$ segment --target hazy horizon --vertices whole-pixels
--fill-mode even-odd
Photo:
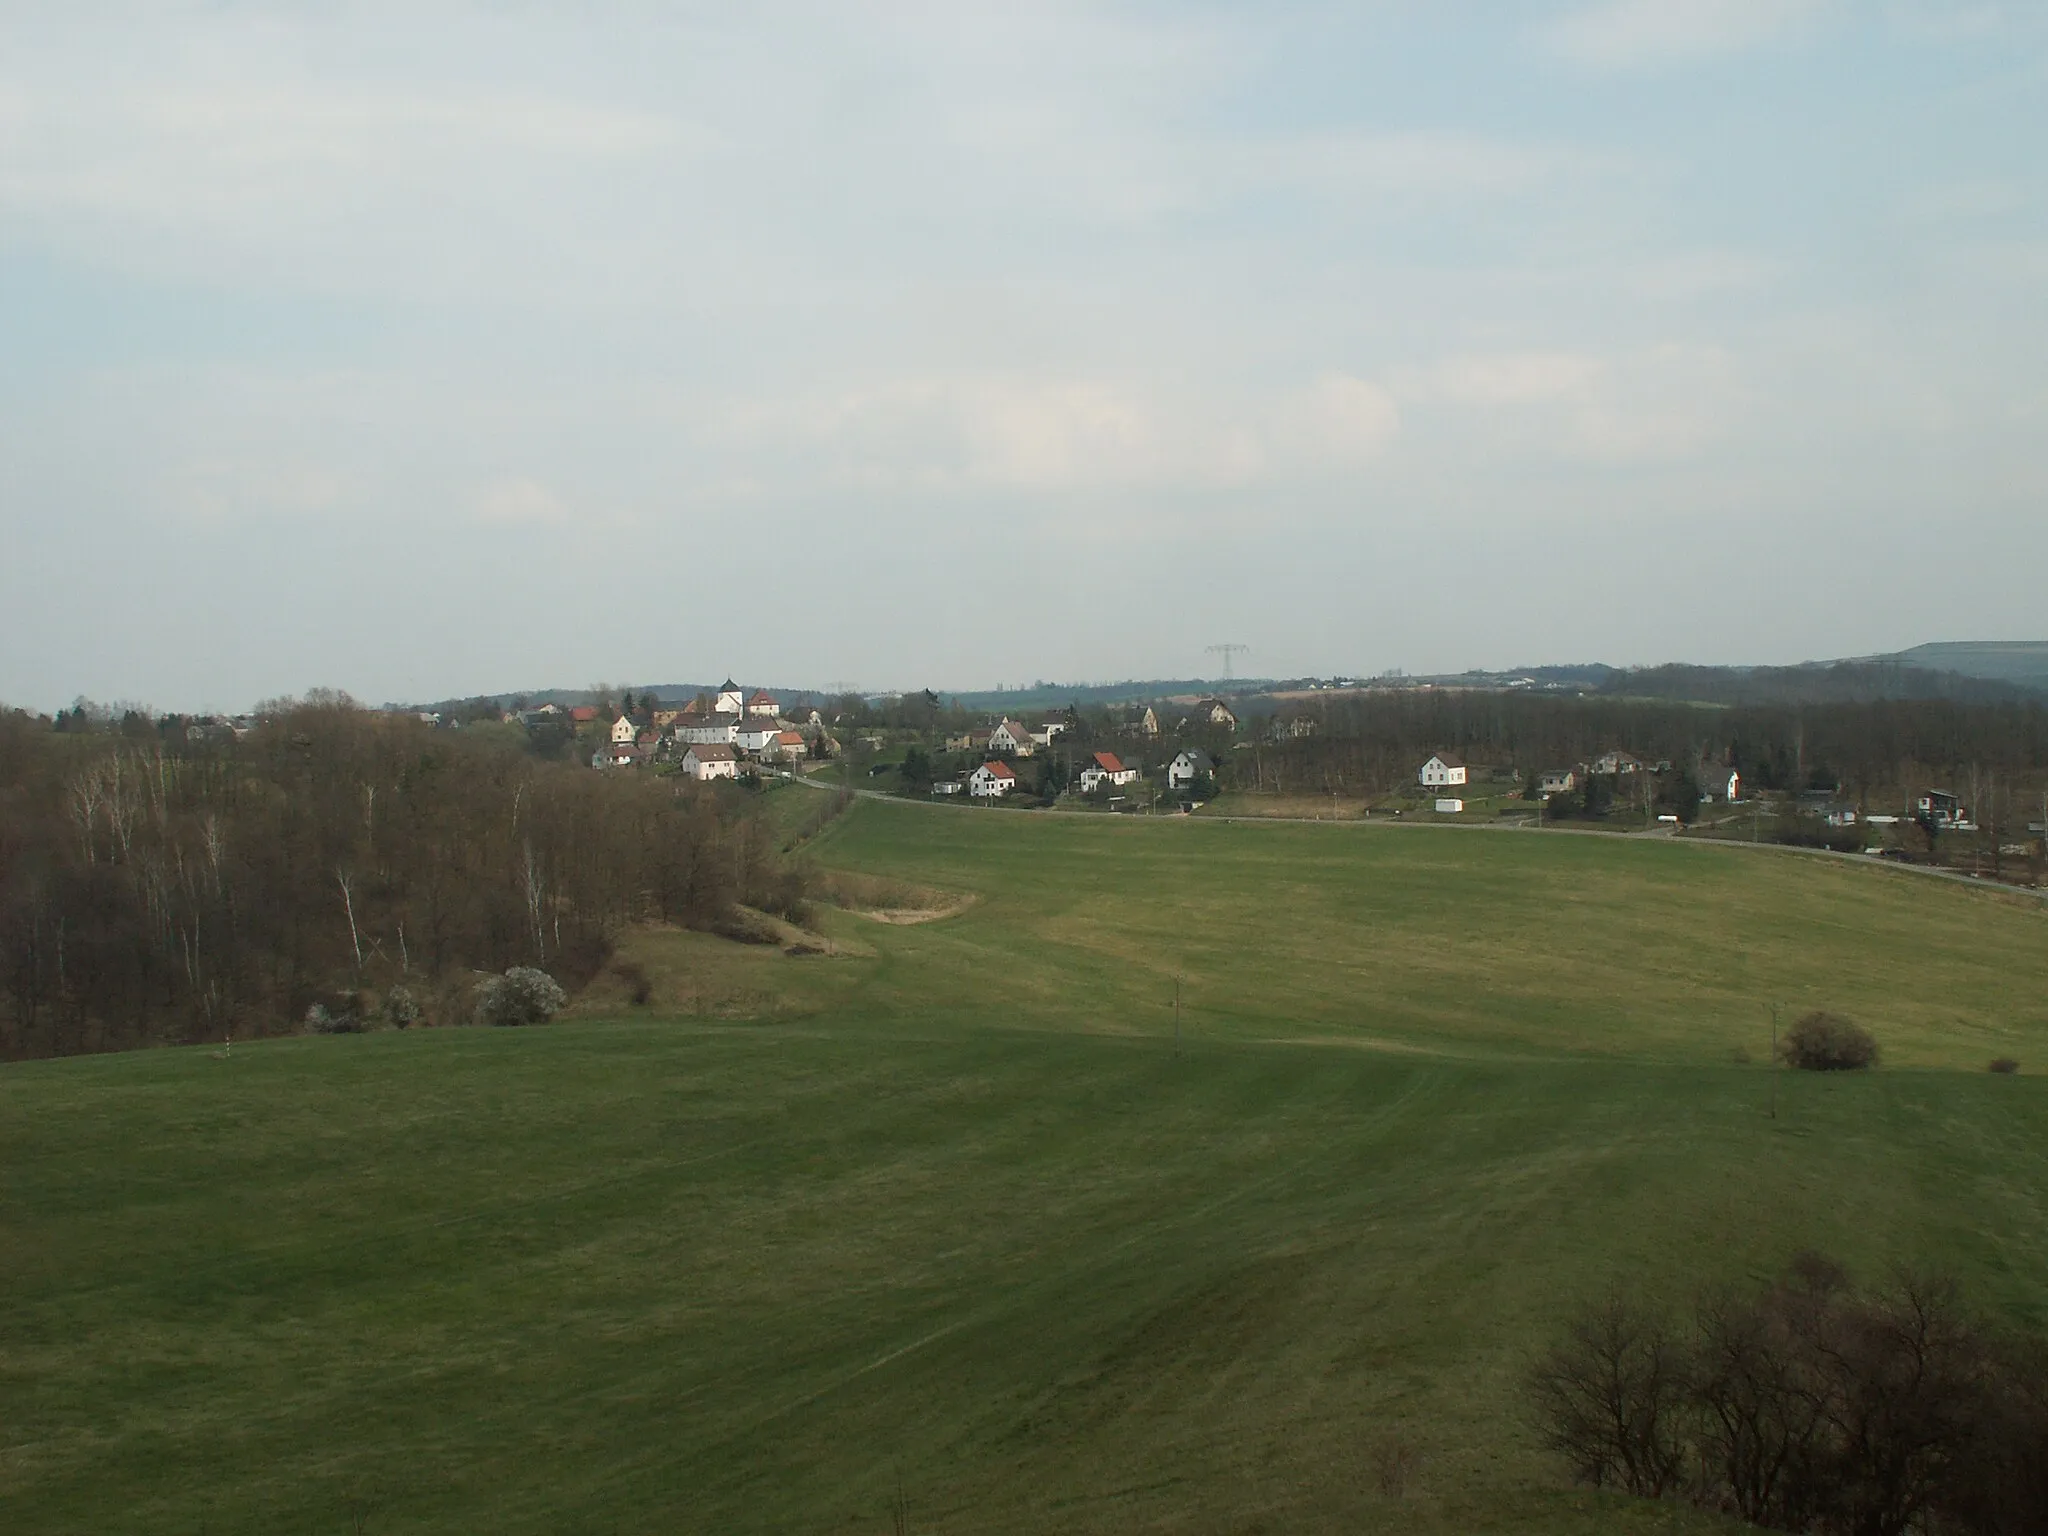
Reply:
[[[457,697],[623,676],[797,678],[976,692],[1019,677],[1215,675],[1212,642],[1248,642],[1237,670],[1278,677],[1564,664],[1786,664],[1979,635],[2028,639],[2048,558],[2048,183],[2048,11],[1915,0],[1613,0],[1523,7],[1142,5],[655,7],[77,4],[0,4],[0,701],[51,710],[78,695],[220,711],[325,684],[373,701]]]

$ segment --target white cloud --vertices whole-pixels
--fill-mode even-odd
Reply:
[[[1614,464],[1680,459],[1692,456],[1727,431],[1739,405],[1733,361],[1719,348],[1666,345],[1637,352],[1606,355],[1571,351],[1521,352],[1457,356],[1396,376],[1397,395],[1422,407],[1452,412],[1465,442],[1583,462]]]
[[[1626,68],[1736,52],[1765,43],[1807,26],[1835,7],[1832,0],[1602,0],[1555,21],[1545,30],[1552,45],[1580,62],[1603,68]]]
[[[495,481],[482,488],[475,498],[473,507],[475,522],[487,526],[556,526],[568,522],[567,508],[555,494],[539,482],[528,478],[508,478]]]

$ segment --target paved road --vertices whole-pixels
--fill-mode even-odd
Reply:
[[[2006,884],[1964,873],[1873,858],[1868,855],[1766,843],[1704,838],[1678,838],[1670,825],[1620,832],[1594,828],[1538,826],[1527,820],[1457,823],[1410,820],[1396,817],[1356,818],[1285,817],[1209,815],[1167,815],[1150,819],[1172,822],[1220,822],[1235,825],[1311,825],[1474,833],[1527,833],[1551,836],[1582,836],[1621,840],[1659,839],[1694,848],[1734,849],[1753,853],[1807,856],[1839,861],[1876,871],[1948,881],[1981,890],[2000,891],[2048,902],[2048,890]],[[973,808],[956,800],[914,800],[881,791],[855,787],[855,797],[925,807],[939,811],[959,811]],[[1035,814],[1086,817],[1105,813],[1052,807],[1039,809]],[[804,772],[796,780],[823,789],[841,788]]]

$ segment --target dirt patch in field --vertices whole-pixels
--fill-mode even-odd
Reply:
[[[914,925],[956,916],[968,910],[975,902],[976,898],[970,895],[958,898],[949,905],[936,908],[852,908],[853,914],[878,922],[894,925]]]

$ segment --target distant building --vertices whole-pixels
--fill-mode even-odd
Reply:
[[[1466,785],[1470,771],[1462,759],[1448,753],[1437,753],[1426,761],[1417,772],[1418,783],[1425,787],[1436,788]]]
[[[982,764],[968,777],[970,795],[979,798],[998,798],[1006,795],[1016,788],[1017,780],[1015,772],[1003,761]]]
[[[1238,727],[1238,718],[1225,702],[1220,699],[1211,698],[1200,701],[1197,705],[1193,717],[1196,723],[1226,729],[1234,732]]]
[[[1120,787],[1133,783],[1139,778],[1139,771],[1123,764],[1119,758],[1109,752],[1096,752],[1079,776],[1079,784],[1083,794],[1092,793],[1104,784]]]
[[[1611,751],[1601,755],[1592,762],[1591,773],[1606,776],[1617,776],[1633,774],[1643,771],[1642,761],[1623,751]]]
[[[1571,793],[1577,788],[1579,776],[1576,768],[1555,768],[1543,770],[1538,777],[1538,793],[1542,796]]]
[[[1967,813],[1958,796],[1948,792],[1929,789],[1915,799],[1916,818],[1941,827],[1956,827],[1968,821]]]
[[[1037,747],[1029,728],[1018,722],[1005,718],[998,723],[988,737],[986,750],[993,754],[1015,755],[1025,757],[1032,756]]]
[[[737,716],[745,713],[744,695],[738,685],[730,677],[720,686],[713,703],[714,713],[728,713]]]
[[[772,719],[779,717],[779,704],[765,689],[759,689],[746,700],[744,713],[748,717],[764,717]]]
[[[1200,777],[1215,777],[1215,762],[1207,753],[1199,749],[1188,749],[1179,752],[1167,767],[1166,776],[1168,788],[1175,791],[1187,789]]]
[[[631,745],[635,740],[639,731],[636,724],[628,715],[621,713],[612,724],[610,730],[610,739],[614,745]]]
[[[1733,803],[1740,799],[1741,777],[1738,771],[1725,765],[1703,766],[1697,777],[1703,800]]]
[[[733,747],[729,743],[692,743],[685,752],[681,765],[683,772],[691,778],[700,781],[735,778],[737,773],[737,758]]]

